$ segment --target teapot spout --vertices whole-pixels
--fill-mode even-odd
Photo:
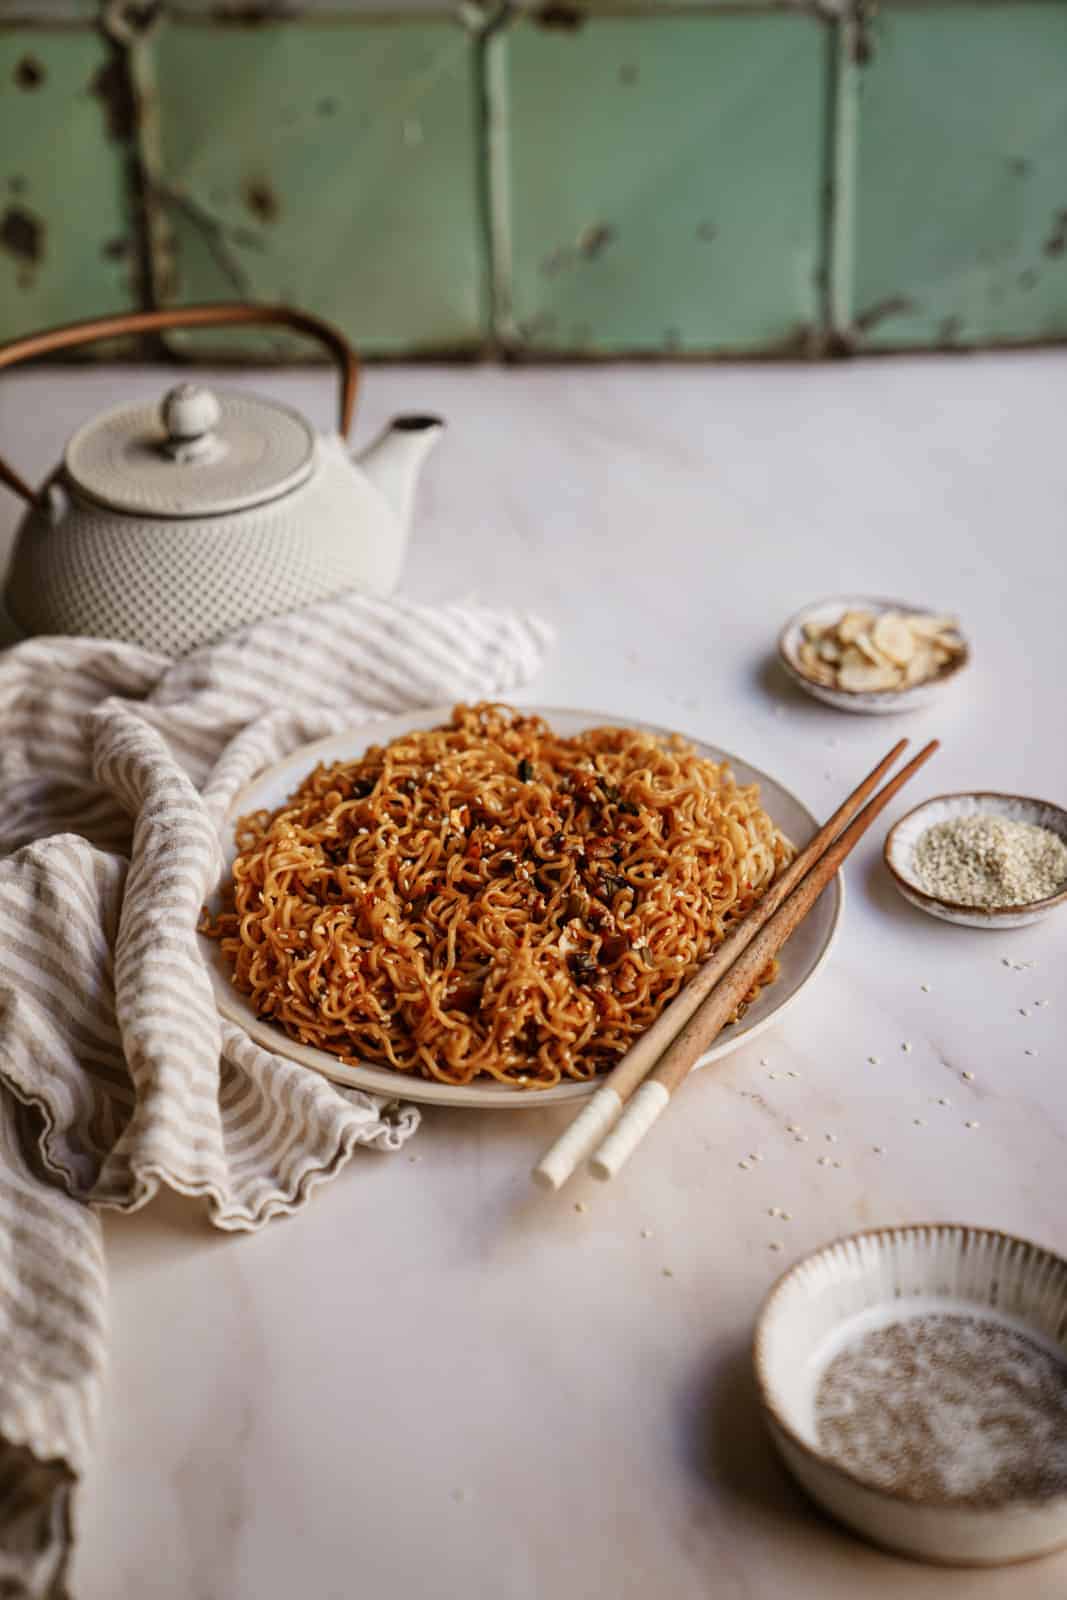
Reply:
[[[415,487],[423,462],[444,426],[442,418],[427,414],[405,414],[395,418],[369,447],[355,460],[391,507],[403,532],[407,533],[410,523]]]

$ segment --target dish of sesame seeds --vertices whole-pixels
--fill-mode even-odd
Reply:
[[[915,907],[948,922],[980,928],[1026,926],[1067,902],[1067,811],[1048,801],[993,792],[974,792],[939,796],[916,807],[891,829],[884,846],[884,860],[897,889]]]

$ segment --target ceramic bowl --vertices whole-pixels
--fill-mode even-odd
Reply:
[[[935,797],[917,806],[896,823],[886,837],[883,851],[885,863],[898,890],[911,904],[933,916],[958,925],[989,929],[1022,927],[1038,921],[1067,900],[1067,881],[1055,895],[1026,905],[990,908],[955,904],[934,895],[924,888],[915,867],[915,850],[921,836],[929,827],[952,818],[983,812],[1043,827],[1059,835],[1067,844],[1067,810],[1042,800],[992,792],[968,792]]]
[[[913,615],[935,612],[936,608],[876,597],[847,595],[827,598],[804,607],[785,624],[778,638],[778,656],[787,674],[809,695],[837,709],[860,714],[890,714],[921,709],[936,700],[948,685],[968,664],[971,655],[966,640],[961,654],[942,668],[935,677],[902,689],[857,691],[817,684],[800,666],[799,649],[804,639],[803,627],[810,622],[825,625],[836,622],[848,610],[865,610],[879,614],[890,611]]]
[[[916,1559],[963,1566],[999,1565],[1043,1554],[1067,1542],[1067,1444],[1060,1419],[1067,1397],[1067,1261],[1035,1245],[1002,1233],[950,1224],[924,1224],[866,1232],[836,1241],[795,1264],[772,1288],[759,1314],[754,1343],[755,1372],[765,1415],[777,1448],[790,1471],[824,1509],[872,1542]],[[842,1377],[840,1361],[827,1382],[840,1385],[827,1410],[825,1389],[817,1408],[820,1386],[834,1360],[845,1354],[852,1372]],[[847,1465],[831,1457],[827,1431],[837,1428],[837,1450],[852,1448]],[[990,1359],[1010,1368],[1011,1380],[1000,1385],[988,1377]],[[906,1425],[920,1409],[928,1431]],[[865,1337],[878,1343],[855,1355],[855,1343]],[[910,1355],[893,1355],[902,1337],[910,1343]]]

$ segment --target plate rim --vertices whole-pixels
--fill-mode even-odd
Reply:
[[[546,1090],[527,1090],[505,1086],[494,1080],[486,1085],[454,1085],[408,1075],[370,1064],[351,1066],[319,1048],[302,1044],[265,1020],[249,1016],[221,967],[218,943],[198,931],[197,935],[219,1014],[239,1026],[260,1046],[319,1073],[343,1087],[421,1104],[485,1110],[524,1110],[584,1101],[602,1084],[603,1078],[558,1084]],[[374,715],[318,738],[265,765],[235,793],[217,827],[223,849],[229,849],[224,835],[240,815],[250,810],[249,795],[300,756],[314,762],[317,752],[349,736],[372,734],[373,728],[412,718],[433,720],[450,718],[454,703]],[[840,932],[845,896],[843,872],[839,869],[827,887],[833,891],[833,907],[825,941],[812,967],[796,988],[742,1034],[719,1040],[695,1065],[699,1069],[756,1039],[778,1019],[822,971]],[[530,704],[515,709],[550,720],[559,715],[588,719],[587,726],[628,727],[663,736],[682,731],[644,720],[583,707]],[[711,752],[716,760],[747,768],[758,784],[768,783],[783,791],[807,818],[813,833],[820,825],[803,800],[773,776],[747,760],[695,736],[680,733],[702,752]],[[230,870],[227,863],[209,893],[213,896]]]

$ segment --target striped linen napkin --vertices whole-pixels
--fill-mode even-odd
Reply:
[[[263,766],[301,744],[381,712],[508,694],[538,671],[550,635],[536,619],[469,607],[429,608],[350,595],[264,623],[174,663],[134,646],[86,639],[42,638],[0,654],[0,1326],[0,1595],[63,1596],[70,1545],[70,1492],[87,1461],[106,1354],[106,1287],[97,1205],[132,1212],[161,1186],[205,1199],[216,1227],[247,1231],[303,1205],[314,1186],[337,1173],[358,1144],[397,1150],[419,1124],[415,1109],[338,1086],[264,1049],[217,1014],[194,932],[201,907],[220,870],[219,827],[231,797]]]

